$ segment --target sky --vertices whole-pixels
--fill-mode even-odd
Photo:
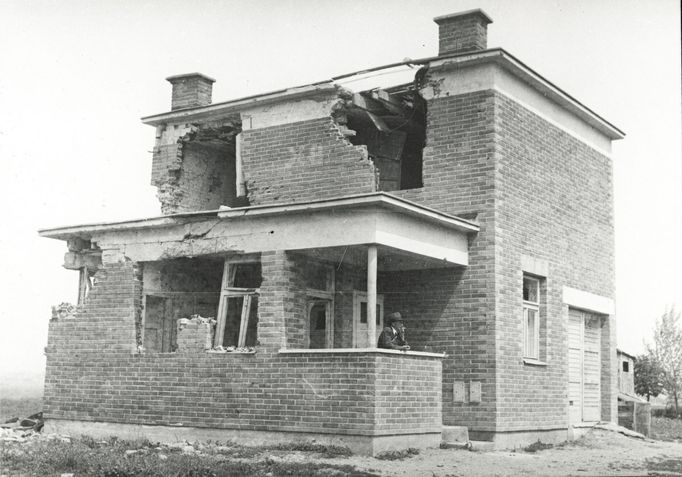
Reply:
[[[217,79],[212,96],[216,102],[312,82],[374,66],[438,54],[436,16],[481,7],[495,22],[488,27],[488,47],[500,46],[627,133],[613,148],[616,241],[617,325],[619,346],[632,354],[644,351],[643,341],[651,337],[655,319],[673,304],[682,310],[682,178],[679,5],[677,0],[441,0],[407,1],[351,0],[194,1],[160,0],[73,0],[51,1],[4,0],[0,2],[2,65],[0,72],[0,159],[2,166],[0,196],[5,216],[0,242],[0,288],[4,304],[0,311],[0,378],[14,374],[25,376],[42,373],[51,305],[77,299],[77,272],[62,269],[65,243],[37,237],[40,228],[160,215],[154,189],[149,185],[154,129],[141,123],[138,118],[170,110],[170,86],[166,76],[197,71]]]

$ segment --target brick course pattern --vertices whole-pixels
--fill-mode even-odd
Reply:
[[[503,95],[495,93],[496,166],[495,195],[496,212],[495,261],[497,327],[496,331],[497,367],[498,430],[510,431],[526,429],[559,428],[566,426],[567,387],[567,307],[563,304],[562,287],[567,286],[614,298],[614,250],[611,159],[607,157]],[[521,253],[549,262],[549,275],[546,279],[546,315],[542,318],[541,351],[545,351],[547,366],[526,366],[519,358],[523,352],[522,288]],[[612,319],[606,319],[603,330],[603,361],[607,371],[613,362],[610,348],[615,352],[615,339],[608,331],[612,327]],[[609,397],[617,395],[610,387],[611,376],[603,376],[604,388],[603,417],[610,417]]]
[[[469,426],[470,431],[487,432],[566,428],[567,416],[566,324],[568,311],[562,297],[563,285],[613,298],[614,265],[611,160],[502,94],[485,91],[430,100],[428,104],[427,146],[424,150],[424,188],[392,193],[455,215],[477,218],[482,230],[469,240],[469,265],[466,269],[403,273],[378,281],[392,308],[405,309],[412,342],[447,352],[449,357],[443,363],[444,424]],[[543,310],[541,333],[541,355],[547,366],[531,366],[523,363],[522,279],[521,254],[549,261],[549,275],[543,284]],[[603,329],[602,400],[602,419],[613,420],[616,394],[609,391],[615,387],[615,326],[613,317],[607,318]],[[452,381],[482,381],[482,403],[452,403]],[[441,330],[452,343],[440,343],[438,337]]]
[[[378,183],[374,165],[368,158],[366,146],[354,146],[344,137],[331,117],[327,117],[252,130],[243,130],[242,135],[242,159],[248,197],[251,205],[300,202],[378,191]]]
[[[158,188],[157,196],[161,204],[162,213],[167,214],[217,209],[222,205],[231,204],[236,200],[235,191],[234,152],[227,144],[222,146],[194,144],[186,137],[172,144],[159,145],[154,148],[152,164],[152,184]]]

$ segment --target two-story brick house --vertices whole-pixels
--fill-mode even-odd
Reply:
[[[477,10],[435,18],[440,36],[439,56],[337,77],[327,81],[219,103],[211,103],[212,78],[197,73],[172,77],[172,111],[142,119],[156,129],[151,181],[157,188],[163,217],[42,230],[40,235],[67,241],[66,267],[81,272],[80,298],[76,310],[55,310],[49,326],[45,403],[48,428],[183,438],[239,439],[243,441],[309,439],[340,443],[369,454],[393,447],[438,445],[444,427],[468,428],[469,437],[504,447],[536,441],[565,441],[575,426],[600,420],[615,421],[617,412],[611,143],[624,133],[501,48],[486,49],[487,14]],[[375,349],[385,315],[395,310],[405,317],[411,352]],[[353,92],[343,80],[394,71],[410,80]]]

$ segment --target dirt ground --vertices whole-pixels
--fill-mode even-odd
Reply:
[[[72,438],[67,436],[32,434],[25,438],[19,438],[9,430],[4,430],[5,437],[0,438],[0,476],[27,475],[70,475],[77,477],[89,475],[116,476],[229,476],[244,475],[264,477],[292,476],[331,477],[354,476],[358,477],[387,476],[467,477],[486,476],[682,476],[682,440],[665,441],[628,437],[616,431],[592,428],[582,439],[557,446],[538,449],[533,452],[529,450],[486,452],[451,449],[430,449],[406,457],[407,453],[390,456],[403,458],[394,460],[349,455],[330,448],[255,448],[214,443],[198,443],[152,444],[147,441],[133,442],[112,440],[100,442],[88,437]]]
[[[465,450],[442,449],[430,449],[408,459],[392,461],[355,457],[331,460],[356,466],[360,470],[387,476],[431,476],[435,477],[468,476],[472,477],[535,476],[621,476],[682,475],[682,442],[669,442],[639,439],[625,436],[616,432],[593,429],[584,437],[574,442],[532,453],[521,451],[470,452]]]

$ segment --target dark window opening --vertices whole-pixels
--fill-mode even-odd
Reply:
[[[360,302],[360,324],[367,324],[368,320],[367,319],[367,302]],[[378,303],[376,306],[376,324],[380,326],[381,320],[381,307]]]
[[[145,263],[143,271],[144,317],[144,350],[154,352],[171,352],[177,350],[177,321],[182,318],[189,318],[196,314],[206,318],[215,318],[219,302],[222,264],[220,260],[199,258],[189,259],[179,259]]]
[[[365,145],[379,173],[379,189],[385,191],[412,189],[422,187],[423,183],[422,174],[423,154],[426,138],[426,102],[414,89],[396,88],[392,90],[374,90],[353,95],[353,105],[346,113],[347,127],[356,133],[348,138],[353,145]]]
[[[318,349],[327,348],[327,324],[329,317],[329,301],[317,301],[310,304],[309,319],[309,348],[314,349]]]
[[[622,366],[623,372],[629,372],[629,362],[625,361],[623,361]]]

